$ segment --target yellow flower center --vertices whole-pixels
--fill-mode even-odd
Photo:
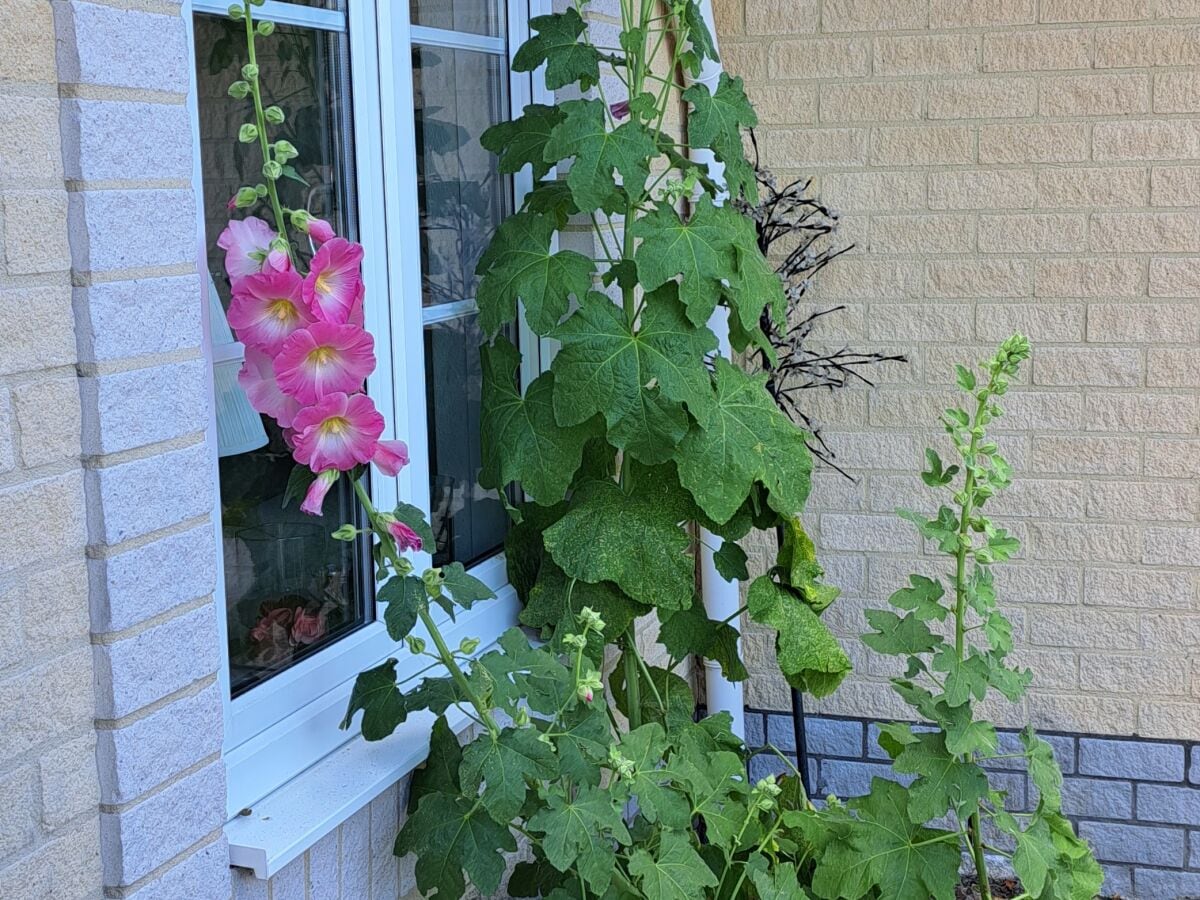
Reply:
[[[270,316],[274,318],[279,322],[285,324],[290,323],[297,318],[297,314],[294,304],[288,298],[279,298],[270,301],[267,308]]]
[[[312,364],[318,366],[327,365],[337,357],[337,352],[336,348],[326,345],[322,345],[311,350],[307,356],[307,361]]]
[[[349,428],[349,423],[344,417],[331,417],[323,422],[320,427],[323,434],[336,436]]]
[[[327,280],[327,273],[323,273],[316,278],[314,285],[316,292],[324,294],[330,293],[330,288],[329,283]]]

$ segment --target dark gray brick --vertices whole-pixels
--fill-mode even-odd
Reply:
[[[1177,829],[1124,824],[1083,821],[1079,827],[1079,834],[1090,842],[1098,859],[1105,862],[1129,863],[1181,868],[1184,862],[1184,831]],[[1146,898],[1163,896],[1146,894]]]
[[[1102,897],[1133,897],[1133,869],[1128,866],[1106,865],[1103,868],[1105,877],[1101,890]]]
[[[1196,788],[1153,784],[1140,784],[1137,790],[1137,816],[1138,820],[1200,826],[1200,789]]]
[[[806,718],[806,735],[809,753],[815,755],[861,758],[863,751],[863,723],[855,721],[817,718]]]
[[[790,714],[772,714],[767,716],[767,738],[770,743],[779,749],[788,752],[796,752],[796,743],[792,719]]]
[[[782,775],[790,772],[789,767],[779,757],[772,754],[759,754],[751,759],[749,769],[750,780],[756,781],[769,775]]]
[[[763,746],[765,742],[765,737],[763,723],[763,715],[759,713],[746,712],[745,717],[745,742],[748,747],[755,748]]]
[[[998,771],[988,772],[988,779],[993,789],[1006,792],[1005,808],[1015,812],[1026,810],[1028,805],[1027,790],[1027,778],[1023,773]]]
[[[869,792],[872,778],[878,777],[900,782],[906,785],[914,781],[914,775],[900,776],[894,773],[890,766],[884,764],[830,760],[823,760],[820,769],[820,779],[818,783],[818,793],[824,796],[832,793],[841,798],[865,795]]]
[[[1184,747],[1178,744],[1086,738],[1081,738],[1079,742],[1079,770],[1081,774],[1151,781],[1181,781],[1184,777]]]
[[[1192,873],[1180,871],[1168,871],[1137,868],[1135,872],[1135,891],[1131,896],[1148,900],[1184,900],[1200,896],[1200,873]]]
[[[1190,852],[1188,864],[1189,868],[1200,870],[1200,831],[1191,831],[1189,837],[1189,844]]]
[[[1133,815],[1133,788],[1130,782],[1073,777],[1064,779],[1063,790],[1063,810],[1066,814],[1094,818],[1130,819]]]
[[[1194,745],[1191,750],[1191,763],[1189,775],[1189,781],[1193,784],[1200,785],[1200,745]]]

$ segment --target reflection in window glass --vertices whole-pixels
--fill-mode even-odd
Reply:
[[[425,306],[473,300],[477,283],[474,267],[500,221],[511,212],[512,192],[510,179],[499,174],[496,158],[479,144],[482,133],[491,125],[508,117],[507,80],[502,56],[480,52],[417,46],[413,50],[416,128],[418,145],[418,186],[421,208],[421,243]]]
[[[491,36],[501,36],[504,28],[503,4],[494,0],[410,0],[411,21],[413,25]]]
[[[247,452],[221,451],[220,486],[231,689],[234,697],[369,621],[371,578],[362,545],[332,540],[328,523],[352,521],[358,516],[352,491],[344,479],[326,501],[324,518],[318,520],[300,513],[295,502],[283,510],[283,497],[294,465],[282,431],[264,416],[258,448]],[[282,107],[287,121],[274,135],[292,142],[301,154],[290,177],[279,181],[282,203],[330,220],[340,234],[355,237],[357,214],[354,205],[349,117],[348,54],[344,35],[280,25],[270,39],[257,42],[266,101]],[[226,18],[196,16],[197,75],[209,273],[224,308],[229,305],[230,287],[216,242],[228,219],[227,202],[240,186],[260,182],[257,150],[237,142],[237,130],[247,119],[247,103],[229,98],[226,92],[245,60],[242,27]],[[217,344],[226,324],[213,322],[218,418],[232,409],[239,389],[228,377],[222,392],[222,367],[238,368],[241,360]],[[301,246],[301,257],[310,256],[312,248]],[[210,316],[220,317],[220,309],[213,303]]]

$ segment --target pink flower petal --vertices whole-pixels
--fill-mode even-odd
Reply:
[[[317,218],[312,218],[307,220],[306,225],[306,231],[311,238],[319,244],[323,244],[333,239],[337,235],[329,222],[325,220]]]
[[[383,474],[389,477],[395,477],[404,466],[408,465],[409,461],[408,448],[403,441],[389,441],[379,441],[372,461],[380,470]]]
[[[284,429],[290,429],[295,416],[301,407],[298,401],[282,392],[276,380],[274,372],[274,361],[270,355],[256,348],[248,346],[245,352],[245,360],[238,374],[238,382],[255,410],[272,418]]]
[[[293,271],[276,272],[272,271],[242,277],[234,282],[233,297],[227,316],[229,324],[243,343],[272,355],[277,354],[287,339],[294,333],[312,324],[314,320],[302,300],[302,283],[300,277]]]
[[[401,522],[391,522],[387,527],[389,534],[395,539],[399,552],[414,551],[421,551],[423,543],[420,537],[408,526]]]
[[[304,299],[317,319],[341,325],[348,321],[360,294],[362,282],[360,269],[363,256],[363,248],[342,238],[335,237],[322,245],[313,258],[309,274],[304,283]]]
[[[354,325],[337,325],[326,322],[317,322],[304,329],[296,331],[283,344],[275,361],[275,373],[282,390],[304,404],[311,404],[331,393],[348,393],[360,390],[366,378],[375,369],[376,361],[373,351],[373,339],[369,333]]]
[[[217,240],[218,247],[226,251],[225,266],[227,274],[234,280],[261,272],[270,250],[270,244],[278,236],[264,220],[252,216],[239,220],[231,220]]]
[[[308,515],[321,516],[323,512],[323,503],[328,492],[337,481],[340,476],[340,472],[334,468],[321,472],[311,484],[301,505],[300,510]]]
[[[330,469],[347,471],[358,465],[368,463],[375,454],[376,444],[384,428],[384,420],[368,396],[360,394],[331,393],[301,410],[294,419],[293,426],[297,434],[295,438],[294,459],[315,471]]]

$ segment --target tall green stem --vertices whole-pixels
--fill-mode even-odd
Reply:
[[[448,671],[463,695],[474,708],[479,718],[493,738],[499,735],[500,729],[489,709],[472,686],[446,643],[443,635],[429,611],[427,602],[418,606],[418,618],[426,628],[435,646],[440,661]],[[360,480],[355,479],[352,483],[357,497],[367,515],[373,533],[380,541],[386,555],[396,569],[402,569],[402,560],[391,536],[381,524],[378,513]]]

